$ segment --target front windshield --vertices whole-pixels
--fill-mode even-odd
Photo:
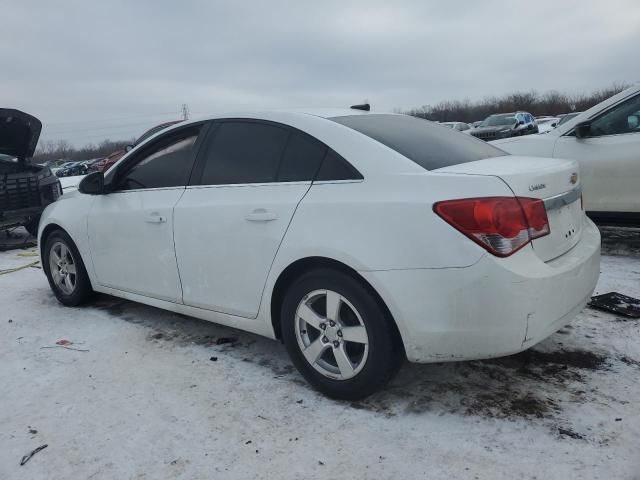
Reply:
[[[511,126],[515,124],[516,120],[515,116],[511,115],[492,115],[487,118],[482,122],[480,126],[484,127],[497,126]]]

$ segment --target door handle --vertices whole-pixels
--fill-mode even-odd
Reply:
[[[154,213],[149,215],[145,218],[146,223],[159,224],[167,222],[167,218],[156,213]]]
[[[254,210],[245,217],[246,221],[257,222],[267,222],[272,221],[277,219],[277,215],[274,213],[262,208],[259,208]]]

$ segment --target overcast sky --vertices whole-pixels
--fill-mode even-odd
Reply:
[[[70,1],[0,0],[2,39],[0,43],[0,106],[20,108],[39,117],[44,123],[42,139],[68,139],[77,145],[136,136],[152,125],[177,117],[181,104],[187,103],[192,114],[231,110],[317,106],[345,106],[368,99],[376,110],[416,107],[449,99],[476,98],[519,90],[586,92],[618,82],[640,81],[640,4],[637,0],[601,1],[566,0],[498,1],[483,0],[423,1],[290,1],[88,0]]]

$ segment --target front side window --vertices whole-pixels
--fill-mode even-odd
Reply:
[[[591,122],[590,136],[599,136],[632,133],[640,133],[640,129],[638,123],[638,119],[640,115],[640,94],[621,103]]]
[[[329,119],[355,130],[377,141],[401,154],[427,170],[431,170],[493,157],[507,155],[507,153],[483,141],[476,139],[470,135],[461,135],[450,129],[445,129],[432,122],[407,115],[377,114],[353,115],[331,118]],[[511,115],[511,124],[515,123],[515,118]]]
[[[195,154],[194,148],[201,126],[189,128],[163,139],[158,140],[135,156],[125,169],[124,173],[116,177],[116,190],[131,190],[155,188],[166,188],[186,185],[192,168]]]
[[[287,141],[289,132],[284,128],[269,124],[257,122],[239,121],[228,121],[220,124],[208,141],[205,151],[206,158],[200,184],[205,185],[264,183],[276,181],[279,166]]]

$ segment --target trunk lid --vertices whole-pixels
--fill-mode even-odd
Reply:
[[[504,181],[517,197],[524,197],[544,200],[549,222],[550,234],[533,240],[532,246],[538,256],[545,262],[556,258],[572,248],[581,238],[584,216],[580,201],[581,185],[577,161],[534,157],[527,157],[507,155],[438,169],[432,172],[455,173],[472,175],[495,176]]]
[[[40,120],[33,116],[15,109],[0,108],[0,154],[6,155],[17,158],[22,161],[33,156],[40,134],[42,127]]]

